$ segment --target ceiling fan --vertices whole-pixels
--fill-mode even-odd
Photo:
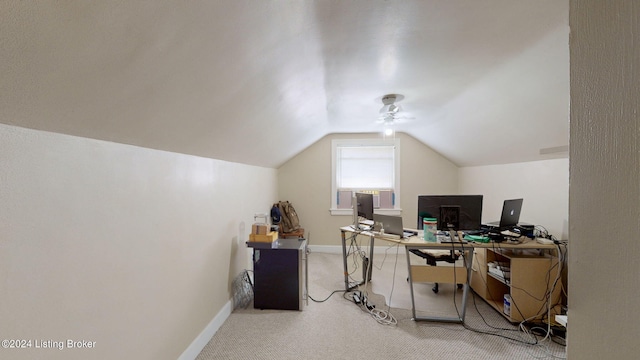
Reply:
[[[383,106],[379,111],[379,115],[377,121],[377,123],[383,124],[384,126],[389,128],[400,120],[411,119],[411,117],[408,117],[403,111],[400,105],[396,104],[399,102],[405,97],[399,94],[386,94],[381,99]]]

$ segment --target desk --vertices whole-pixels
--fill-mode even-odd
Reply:
[[[371,232],[354,230],[351,226],[341,227],[345,279],[345,289],[349,292],[354,286],[349,286],[346,253],[346,234],[348,233],[366,236],[370,237],[370,257],[368,261],[372,262],[374,242],[377,239],[397,243],[404,246],[406,250],[413,319],[417,321],[433,321],[463,323],[465,318],[467,301],[472,273],[474,249],[491,249],[498,248],[502,250],[556,250],[555,245],[541,244],[529,239],[520,244],[504,243],[437,243],[425,242],[421,237],[415,236],[408,239],[395,239],[382,236]],[[420,317],[416,315],[415,299],[413,287],[414,282],[463,283],[462,310],[458,317]],[[466,267],[435,267],[424,265],[411,265],[411,250],[457,250],[463,252]]]

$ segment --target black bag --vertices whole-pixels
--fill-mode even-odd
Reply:
[[[277,204],[281,215],[281,220],[280,227],[282,232],[287,233],[295,231],[300,229],[299,219],[297,213],[295,209],[291,203],[287,201],[281,201]]]
[[[273,205],[270,213],[272,221],[272,224],[276,225],[280,224],[281,220],[282,220],[282,216],[279,208],[279,204],[277,203]]]

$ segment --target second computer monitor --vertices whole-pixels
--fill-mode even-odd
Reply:
[[[364,219],[373,221],[374,205],[373,199],[373,195],[369,193],[364,193],[356,192],[355,196],[357,204],[356,203],[357,208],[357,212],[358,216],[364,218]]]
[[[417,225],[418,229],[423,229],[423,218],[434,218],[438,219],[438,230],[449,230],[449,225],[457,230],[480,230],[482,221],[482,207],[483,195],[420,195],[418,198],[418,221]]]

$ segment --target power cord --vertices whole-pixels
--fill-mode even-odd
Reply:
[[[307,289],[307,292],[308,298],[317,303],[321,303],[327,301],[332,296],[336,293],[342,292],[346,292],[346,290],[342,290],[340,289],[332,291],[325,299],[319,300],[314,299],[309,293],[309,289]],[[311,252],[308,246],[310,242],[310,231],[307,236],[307,246],[306,250],[307,262],[307,267],[308,265],[308,258],[311,253]]]
[[[525,322],[519,323],[517,328],[515,329],[502,328],[496,327],[488,323],[478,307],[476,300],[475,294],[473,294],[473,301],[476,311],[480,316],[485,325],[497,331],[489,331],[478,329],[471,327],[466,323],[463,324],[466,329],[479,333],[500,337],[527,345],[540,346],[546,348],[547,355],[554,358],[562,358],[551,353],[548,346],[543,345],[542,343],[546,338],[560,345],[565,345],[554,340],[549,334],[553,333],[547,329],[536,327],[529,330],[525,328]],[[521,333],[527,337],[519,339],[501,334],[502,331],[523,332]],[[545,337],[539,340],[534,332],[542,330]],[[555,284],[557,284],[557,279],[553,288],[547,293],[552,294],[554,291]],[[550,295],[544,297],[549,301],[546,303],[550,303]],[[480,266],[480,261],[476,258],[476,265]],[[489,290],[488,286],[485,281],[485,288]],[[547,305],[547,309],[554,307]],[[552,268],[548,272],[550,275]]]
[[[395,287],[395,281],[397,269],[398,259],[400,246],[399,244],[395,244],[385,250],[385,257],[383,258],[382,265],[386,259],[387,250],[393,247],[397,248],[396,249],[396,254],[393,273],[392,280],[392,285],[387,307],[386,310],[382,310],[368,307],[370,313],[378,323],[389,325],[397,325],[397,319],[391,314],[390,310],[390,306],[392,299],[393,295],[393,291]]]
[[[359,306],[361,310],[368,313],[379,323],[385,325],[397,325],[397,319],[390,313],[390,305],[387,305],[386,309],[376,308],[375,304],[369,301],[368,293],[369,281],[370,281],[369,276],[371,267],[374,266],[371,260],[369,260],[366,265],[367,266],[364,271],[365,277],[363,287],[364,290],[355,290],[351,292],[351,297],[349,298],[346,293],[342,296],[347,300],[352,301]],[[396,260],[394,266],[392,285],[392,289],[389,298],[389,304],[391,303],[391,299],[393,294],[393,290],[395,286],[395,278],[400,245],[399,244],[395,244],[385,250],[385,256],[382,263],[386,260],[386,253],[391,247],[396,247]]]
[[[328,299],[336,293],[342,292],[346,292],[346,290],[335,290],[331,292],[325,299],[321,300],[318,300],[314,299],[310,294],[309,297],[310,299],[315,302],[320,303],[327,301]]]

